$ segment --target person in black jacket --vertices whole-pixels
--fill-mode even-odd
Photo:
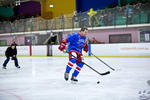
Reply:
[[[3,68],[6,69],[6,66],[10,59],[13,60],[14,60],[15,65],[17,68],[21,68],[20,67],[18,64],[18,60],[16,56],[17,54],[16,44],[11,44],[11,46],[7,48],[7,50],[5,52],[6,59],[3,64]]]

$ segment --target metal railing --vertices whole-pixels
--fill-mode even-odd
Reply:
[[[88,27],[92,27],[111,26],[125,25],[138,24],[143,24],[150,23],[150,5],[149,3],[145,4],[139,4],[141,3],[134,5],[128,5],[121,7],[109,8],[95,11],[98,13],[94,15],[90,17],[89,18],[88,12],[77,13],[71,17],[60,16],[60,17],[54,19],[46,20],[40,17],[35,18],[31,18],[16,20],[13,23],[5,21],[4,22],[0,22],[0,33],[5,33],[24,32],[38,31],[47,30],[51,30],[62,29],[79,28],[84,26]]]

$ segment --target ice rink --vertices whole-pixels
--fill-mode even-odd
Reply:
[[[100,72],[111,71],[110,75],[101,76],[94,72],[90,69],[88,67],[84,66],[80,73],[78,77],[79,82],[77,84],[73,84],[69,81],[66,82],[63,77],[64,77],[64,73],[66,65],[68,62],[68,57],[18,57],[19,63],[22,69],[17,69],[14,65],[14,61],[10,61],[7,66],[7,69],[2,69],[2,64],[6,57],[0,57],[0,62],[1,66],[0,71],[0,100],[139,100],[139,91],[150,89],[146,82],[146,81],[150,79],[150,58],[100,58],[112,67],[116,69],[116,71],[113,71],[94,57],[85,57],[84,62],[85,62]],[[100,84],[97,84],[97,81],[100,81]]]

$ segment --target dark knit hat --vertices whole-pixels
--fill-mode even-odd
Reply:
[[[17,45],[13,43],[12,45],[11,43],[11,46],[15,46]]]

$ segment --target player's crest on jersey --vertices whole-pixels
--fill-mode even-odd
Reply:
[[[80,39],[77,43],[78,44],[84,44],[84,39]]]
[[[83,39],[78,40],[83,43],[86,41]]]

